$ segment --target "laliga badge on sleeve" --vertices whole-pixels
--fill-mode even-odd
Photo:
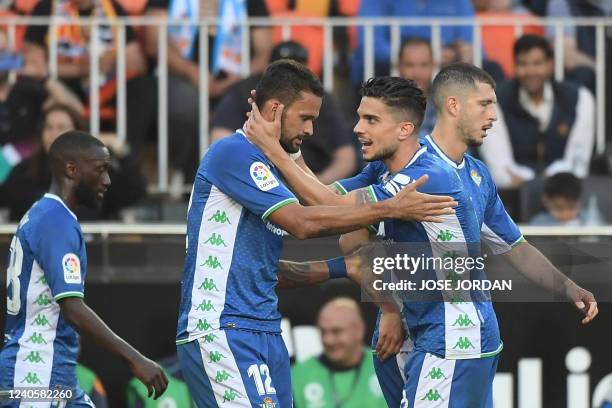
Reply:
[[[270,170],[264,163],[260,162],[253,162],[250,167],[250,174],[253,180],[258,188],[263,191],[268,191],[275,187],[279,186],[279,183]]]
[[[62,264],[64,276],[64,281],[69,284],[81,284],[82,281],[81,276],[81,272],[80,261],[77,255],[73,253],[68,253],[64,255],[62,260]]]

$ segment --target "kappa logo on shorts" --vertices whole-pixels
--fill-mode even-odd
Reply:
[[[82,280],[81,276],[81,272],[80,261],[77,255],[73,253],[68,253],[63,256],[62,262],[62,266],[64,274],[64,281],[69,284],[81,284]]]
[[[263,191],[268,191],[280,185],[279,183],[270,170],[264,163],[260,162],[253,162],[250,167],[250,174],[253,180],[259,189]]]

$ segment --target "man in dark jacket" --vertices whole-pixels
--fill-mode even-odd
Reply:
[[[552,79],[554,64],[553,51],[547,40],[541,36],[525,35],[517,40],[514,46],[514,54],[516,70],[516,78],[498,87],[497,94],[499,107],[498,112],[498,121],[493,127],[489,135],[490,140],[484,143],[480,151],[489,168],[498,186],[504,188],[515,188],[538,175],[549,176],[559,172],[570,172],[581,179],[588,174],[594,139],[594,98],[587,89],[568,82],[559,82]]]

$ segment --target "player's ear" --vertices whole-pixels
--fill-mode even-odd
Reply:
[[[263,118],[268,121],[273,121],[275,113],[281,103],[280,101],[274,98],[271,98],[264,103],[263,107],[260,107],[260,111]]]
[[[72,180],[76,178],[78,174],[78,167],[76,163],[76,162],[69,160],[64,163],[64,173],[66,177]]]
[[[446,99],[446,106],[447,110],[452,116],[456,116],[458,115],[459,105],[459,98],[456,96],[448,96]]]
[[[400,141],[406,140],[414,134],[416,130],[414,123],[406,121],[407,122],[401,122],[400,125],[400,132],[399,137]]]

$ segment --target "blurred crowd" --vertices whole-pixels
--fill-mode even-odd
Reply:
[[[82,212],[81,219],[127,219],[126,208],[147,205],[153,199],[146,188],[156,182],[159,25],[127,26],[125,33],[126,100],[126,140],[117,136],[117,57],[119,34],[113,18],[134,15],[195,21],[205,17],[217,17],[219,23],[201,36],[194,24],[168,27],[167,67],[168,144],[171,181],[171,199],[186,200],[184,186],[192,183],[199,161],[200,49],[207,49],[211,142],[226,136],[241,127],[249,108],[246,99],[269,61],[289,57],[308,65],[313,72],[323,76],[324,28],[315,26],[293,26],[288,37],[282,26],[250,26],[250,76],[244,78],[233,18],[250,17],[478,17],[484,20],[508,17],[522,25],[519,33],[514,26],[482,25],[482,66],[497,80],[498,118],[484,145],[471,153],[487,163],[508,209],[518,222],[540,225],[599,225],[612,221],[611,156],[612,137],[611,120],[606,121],[606,154],[594,154],[596,126],[596,32],[593,26],[563,26],[561,31],[538,24],[538,17],[612,17],[612,2],[601,0],[101,0],[0,0],[0,15],[5,23],[0,24],[0,221],[19,220],[29,206],[48,189],[50,181],[46,155],[52,141],[65,130],[87,128],[92,110],[88,98],[94,79],[99,90],[100,136],[113,155],[112,184],[100,213]],[[339,26],[333,28],[333,91],[326,95],[312,136],[304,141],[301,152],[310,167],[324,184],[353,175],[364,165],[352,128],[358,101],[357,88],[364,75],[364,29]],[[442,65],[457,61],[474,62],[474,32],[472,26],[442,26],[440,33],[441,50],[433,50],[431,26],[401,26],[399,55],[392,57],[392,35],[388,25],[373,28],[374,74],[383,75],[395,74],[415,80],[427,94],[433,76]],[[89,26],[74,24],[17,26],[12,32],[5,22],[15,15],[76,18],[94,16],[109,21],[93,32]],[[561,34],[564,81],[555,81],[555,34]],[[49,42],[57,41],[57,79],[49,77]],[[433,127],[436,112],[430,102],[420,134],[425,136]],[[91,79],[90,50],[95,41],[100,76]],[[612,66],[612,27],[605,35],[606,67]],[[612,76],[607,70],[606,106],[611,106]],[[208,41],[208,48],[200,47],[200,38]],[[154,202],[170,202],[166,195]]]

